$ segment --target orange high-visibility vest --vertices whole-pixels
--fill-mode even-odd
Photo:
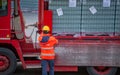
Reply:
[[[43,59],[50,60],[55,59],[54,45],[58,43],[58,40],[53,36],[51,36],[49,35],[51,34],[44,34],[42,33],[39,38],[38,41],[39,39],[41,49],[41,58]],[[40,42],[41,41],[43,36],[49,36],[51,37],[49,38],[48,42],[44,43]]]

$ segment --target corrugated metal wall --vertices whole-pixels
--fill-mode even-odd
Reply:
[[[120,34],[120,4],[117,4],[119,3],[115,1],[117,0],[111,0],[110,4],[110,8],[109,6],[107,7],[103,7],[103,0],[76,0],[77,2],[77,6],[75,7],[69,7],[69,0],[51,0],[51,2],[49,4],[49,9],[53,10],[53,33],[64,33],[62,32],[71,33],[78,33],[82,32],[83,34],[81,35],[89,34],[93,34],[93,36],[96,32],[97,35],[102,35],[102,34],[106,35],[106,34],[110,35],[114,35],[114,32],[119,32]],[[58,16],[56,9],[59,9],[57,8],[62,8],[64,14],[62,16]],[[88,9],[92,7],[92,6],[94,6],[94,8],[98,11],[94,14],[92,14],[92,12]]]

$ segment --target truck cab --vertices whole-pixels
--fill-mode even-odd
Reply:
[[[25,25],[24,20],[20,6],[20,0],[0,0],[0,75],[6,75],[11,74],[15,71],[17,66],[17,62],[22,62],[22,65],[24,69],[29,68],[31,68],[31,64],[33,69],[35,67],[42,67],[38,64],[40,64],[40,60],[36,58],[40,57],[39,56],[40,52],[39,50],[41,49],[36,49],[33,44],[31,40],[31,37],[26,37],[25,32]],[[29,42],[27,41],[28,39],[29,41]]]

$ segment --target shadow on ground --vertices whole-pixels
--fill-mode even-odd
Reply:
[[[41,73],[41,69],[27,69],[25,71],[22,67],[22,66],[19,65],[16,70],[14,74],[12,75],[43,75]],[[81,67],[79,70],[79,72],[55,72],[55,75],[88,75],[88,73],[86,71],[85,67]],[[116,75],[120,75],[120,68],[119,68]]]

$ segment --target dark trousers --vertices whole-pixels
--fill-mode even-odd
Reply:
[[[54,75],[54,60],[42,60],[42,64],[41,62],[42,66],[42,75],[47,75],[47,64],[49,67],[49,75]]]

